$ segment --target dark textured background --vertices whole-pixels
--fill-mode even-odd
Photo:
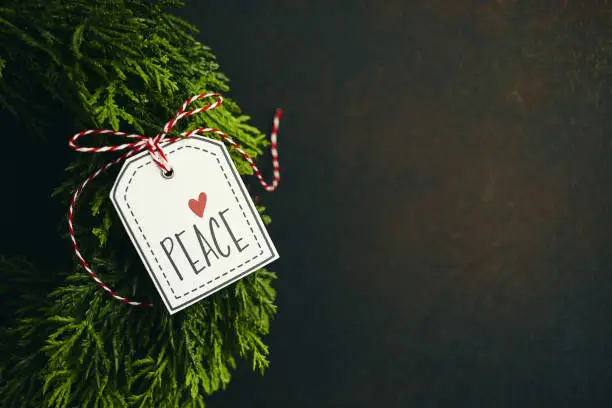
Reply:
[[[603,1],[512,1],[426,0],[266,2],[228,0],[221,2],[189,1],[181,14],[201,29],[200,40],[211,46],[232,82],[232,95],[260,128],[269,129],[274,107],[286,108],[279,135],[282,181],[277,193],[263,195],[275,222],[269,228],[282,256],[272,267],[281,276],[277,283],[279,312],[270,337],[272,366],[264,377],[242,370],[227,391],[211,398],[210,407],[612,407],[612,238],[610,206],[612,199],[612,124],[609,119],[612,71],[606,41],[612,40],[609,6]]]
[[[199,38],[212,47],[224,71],[232,80],[232,96],[262,129],[269,129],[275,107],[285,108],[279,139],[282,179],[278,192],[261,195],[274,221],[269,229],[282,257],[270,267],[278,273],[278,314],[269,337],[271,366],[263,378],[243,366],[227,391],[211,397],[209,407],[323,408],[332,407],[612,407],[612,213],[611,85],[612,79],[610,6],[604,1],[418,0],[202,1],[191,0],[180,14],[202,29]],[[56,218],[41,209],[50,193],[37,185],[57,185],[65,161],[42,173],[35,163],[68,148],[56,143],[23,156],[8,154],[8,168],[33,179],[25,184],[5,170],[3,181],[4,240],[2,253],[20,252],[42,262],[60,252],[70,256],[66,242],[56,243]],[[25,208],[31,209],[28,219],[9,216]],[[52,209],[63,217],[65,208]]]

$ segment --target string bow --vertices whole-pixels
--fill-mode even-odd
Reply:
[[[185,102],[174,117],[166,123],[161,132],[154,137],[150,137],[106,129],[86,130],[75,134],[69,141],[69,146],[76,151],[90,153],[108,152],[122,150],[128,150],[128,152],[94,172],[79,186],[74,195],[69,208],[68,219],[69,232],[75,253],[79,261],[94,281],[114,298],[126,304],[134,306],[152,306],[153,303],[132,301],[118,295],[100,280],[92,270],[81,254],[76,241],[73,226],[73,219],[75,204],[87,184],[109,168],[146,149],[149,153],[151,158],[166,176],[173,170],[162,148],[162,143],[173,142],[195,135],[207,133],[213,133],[220,136],[241,153],[253,169],[256,176],[266,191],[274,191],[278,186],[280,178],[277,145],[277,136],[282,110],[277,109],[274,119],[271,135],[271,153],[273,164],[273,182],[271,186],[265,182],[259,170],[249,155],[227,135],[219,130],[211,128],[200,128],[187,132],[181,133],[181,137],[172,137],[168,135],[179,120],[202,112],[214,109],[222,104],[223,100],[221,94],[209,93],[194,96]],[[93,134],[105,134],[114,135],[136,140],[137,141],[112,146],[90,147],[77,145],[76,141],[81,137]],[[197,100],[215,96],[216,101],[205,106],[188,111],[187,107]]]

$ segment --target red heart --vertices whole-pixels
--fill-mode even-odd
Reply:
[[[198,200],[192,199],[190,199],[188,203],[189,207],[198,217],[202,218],[203,216],[207,200],[207,195],[203,192],[199,194]]]

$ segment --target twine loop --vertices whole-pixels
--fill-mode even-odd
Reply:
[[[174,117],[164,125],[161,132],[154,137],[150,137],[106,129],[86,130],[73,135],[69,141],[69,146],[76,151],[88,153],[94,153],[127,150],[123,155],[94,172],[80,185],[74,194],[68,211],[68,224],[70,237],[72,242],[76,257],[94,281],[114,298],[126,304],[134,306],[152,306],[153,303],[132,301],[118,295],[98,278],[81,254],[76,241],[73,226],[73,219],[75,204],[87,184],[109,168],[145,149],[149,152],[151,158],[157,165],[165,176],[171,175],[173,170],[161,145],[167,142],[174,142],[195,135],[207,133],[213,133],[220,136],[241,153],[243,157],[252,167],[257,178],[266,191],[274,191],[278,186],[280,178],[277,145],[277,134],[282,110],[277,109],[274,119],[271,135],[271,153],[273,165],[273,183],[270,185],[265,182],[258,168],[248,154],[228,136],[219,130],[211,128],[200,128],[187,132],[181,133],[181,137],[169,136],[170,132],[179,120],[192,115],[217,108],[222,104],[223,100],[221,94],[211,93],[195,95],[185,102]],[[137,141],[116,145],[94,147],[77,145],[76,141],[85,135],[104,134],[114,135],[136,140]],[[197,100],[215,96],[217,101],[202,107],[187,111],[187,107]]]

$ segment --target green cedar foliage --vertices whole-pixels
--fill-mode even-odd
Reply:
[[[15,259],[0,259],[1,296],[11,294],[12,321],[1,329],[0,398],[1,407],[153,407],[176,408],[203,407],[206,396],[227,386],[238,359],[247,360],[254,370],[263,371],[268,366],[268,349],[261,337],[267,334],[275,311],[274,273],[263,269],[172,317],[168,315],[107,198],[117,169],[95,180],[84,193],[75,212],[75,228],[81,250],[101,279],[119,293],[133,300],[150,300],[157,304],[152,308],[134,308],[116,301],[94,283],[76,262],[60,271],[40,270],[30,263]],[[153,136],[190,96],[205,92],[228,92],[228,86],[209,49],[193,38],[196,29],[167,11],[182,4],[176,1],[118,0],[0,0],[0,108],[20,119],[30,136],[48,127],[50,103],[74,124],[74,131],[90,128],[111,128]],[[254,158],[267,143],[265,135],[250,125],[235,103],[226,98],[220,107],[179,122],[176,133],[199,127],[216,127],[231,135]],[[55,197],[67,205],[72,193],[87,175],[115,157],[111,154],[75,153],[64,182],[56,189]],[[237,168],[242,175],[252,175],[252,169],[233,148],[229,148]],[[122,140],[91,138],[83,141],[95,145]],[[67,144],[68,135],[50,134],[55,143]],[[50,296],[33,287],[40,283],[39,288],[52,287]],[[266,223],[271,222],[261,206],[257,207]],[[212,101],[198,101],[196,107]]]

